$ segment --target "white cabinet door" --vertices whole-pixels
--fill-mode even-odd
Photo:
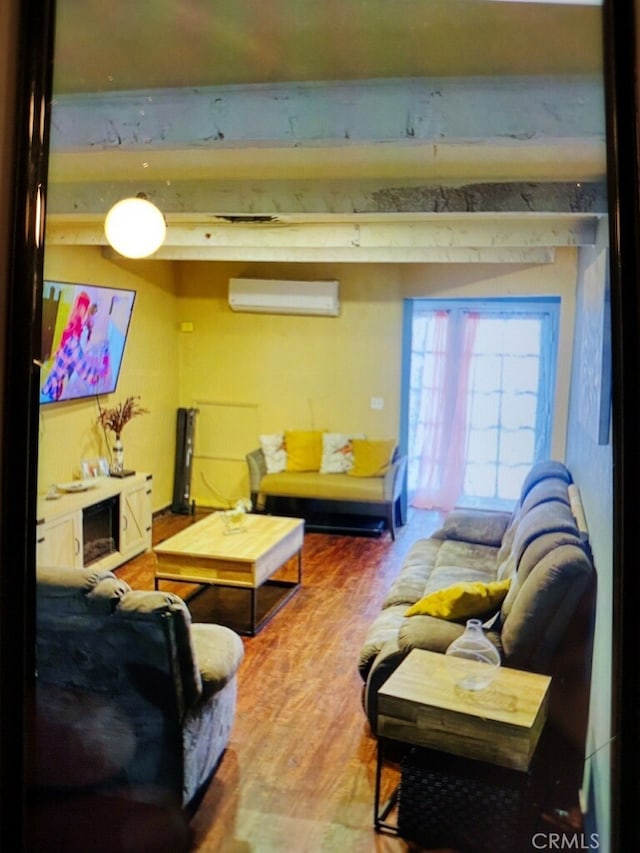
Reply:
[[[36,556],[37,564],[42,566],[79,568],[83,568],[82,527],[81,513],[77,512],[60,517],[38,526],[36,530],[37,544]]]
[[[151,507],[151,479],[142,483],[123,490],[120,497],[120,544],[119,549],[123,560],[149,549],[151,545],[152,512]]]

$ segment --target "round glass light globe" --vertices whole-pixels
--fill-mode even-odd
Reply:
[[[155,205],[145,198],[133,197],[118,201],[108,212],[105,221],[105,234],[110,245],[120,254],[129,258],[142,258],[153,254],[163,243],[166,233],[166,225],[163,215]]]

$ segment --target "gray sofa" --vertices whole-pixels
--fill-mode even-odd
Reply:
[[[376,729],[377,691],[412,648],[420,648],[442,653],[464,631],[466,620],[451,621],[428,615],[405,615],[408,608],[426,594],[461,581],[492,581],[512,577],[510,588],[497,613],[485,613],[482,617],[486,632],[499,649],[503,665],[552,675],[549,716],[579,745],[585,735],[595,591],[595,573],[585,532],[580,530],[572,510],[574,488],[569,471],[561,462],[547,461],[534,465],[523,485],[521,495],[513,513],[456,509],[447,515],[440,529],[428,538],[417,541],[410,550],[383,603],[382,610],[370,626],[360,652],[358,666],[364,683],[363,704],[374,733]]]
[[[186,604],[173,593],[133,590],[110,571],[38,568],[36,596],[36,785],[39,790],[99,790],[156,792],[187,810],[195,805],[226,747],[235,715],[238,670],[245,649],[239,636],[224,626],[192,623]]]

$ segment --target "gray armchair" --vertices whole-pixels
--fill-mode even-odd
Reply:
[[[169,797],[183,809],[192,808],[207,785],[227,745],[235,715],[238,668],[245,653],[241,638],[227,627],[209,624],[192,624],[187,606],[179,596],[166,592],[133,590],[109,571],[41,568],[37,572],[36,633],[36,734],[37,750],[36,787],[41,790],[74,787],[78,790],[143,790]]]

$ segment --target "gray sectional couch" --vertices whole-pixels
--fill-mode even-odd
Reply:
[[[582,743],[585,733],[595,589],[595,572],[585,531],[580,529],[573,512],[575,487],[568,469],[561,462],[545,461],[534,466],[525,480],[518,503],[512,513],[456,509],[447,515],[439,531],[413,545],[386,597],[381,611],[369,628],[359,655],[359,670],[364,683],[363,702],[372,730],[376,731],[377,691],[412,648],[419,648],[444,653],[449,644],[464,631],[466,620],[451,621],[427,615],[405,615],[408,608],[428,593],[461,581],[492,581],[512,577],[509,590],[498,612],[483,614],[484,629],[497,646],[504,666],[552,675],[549,717],[577,744]]]

